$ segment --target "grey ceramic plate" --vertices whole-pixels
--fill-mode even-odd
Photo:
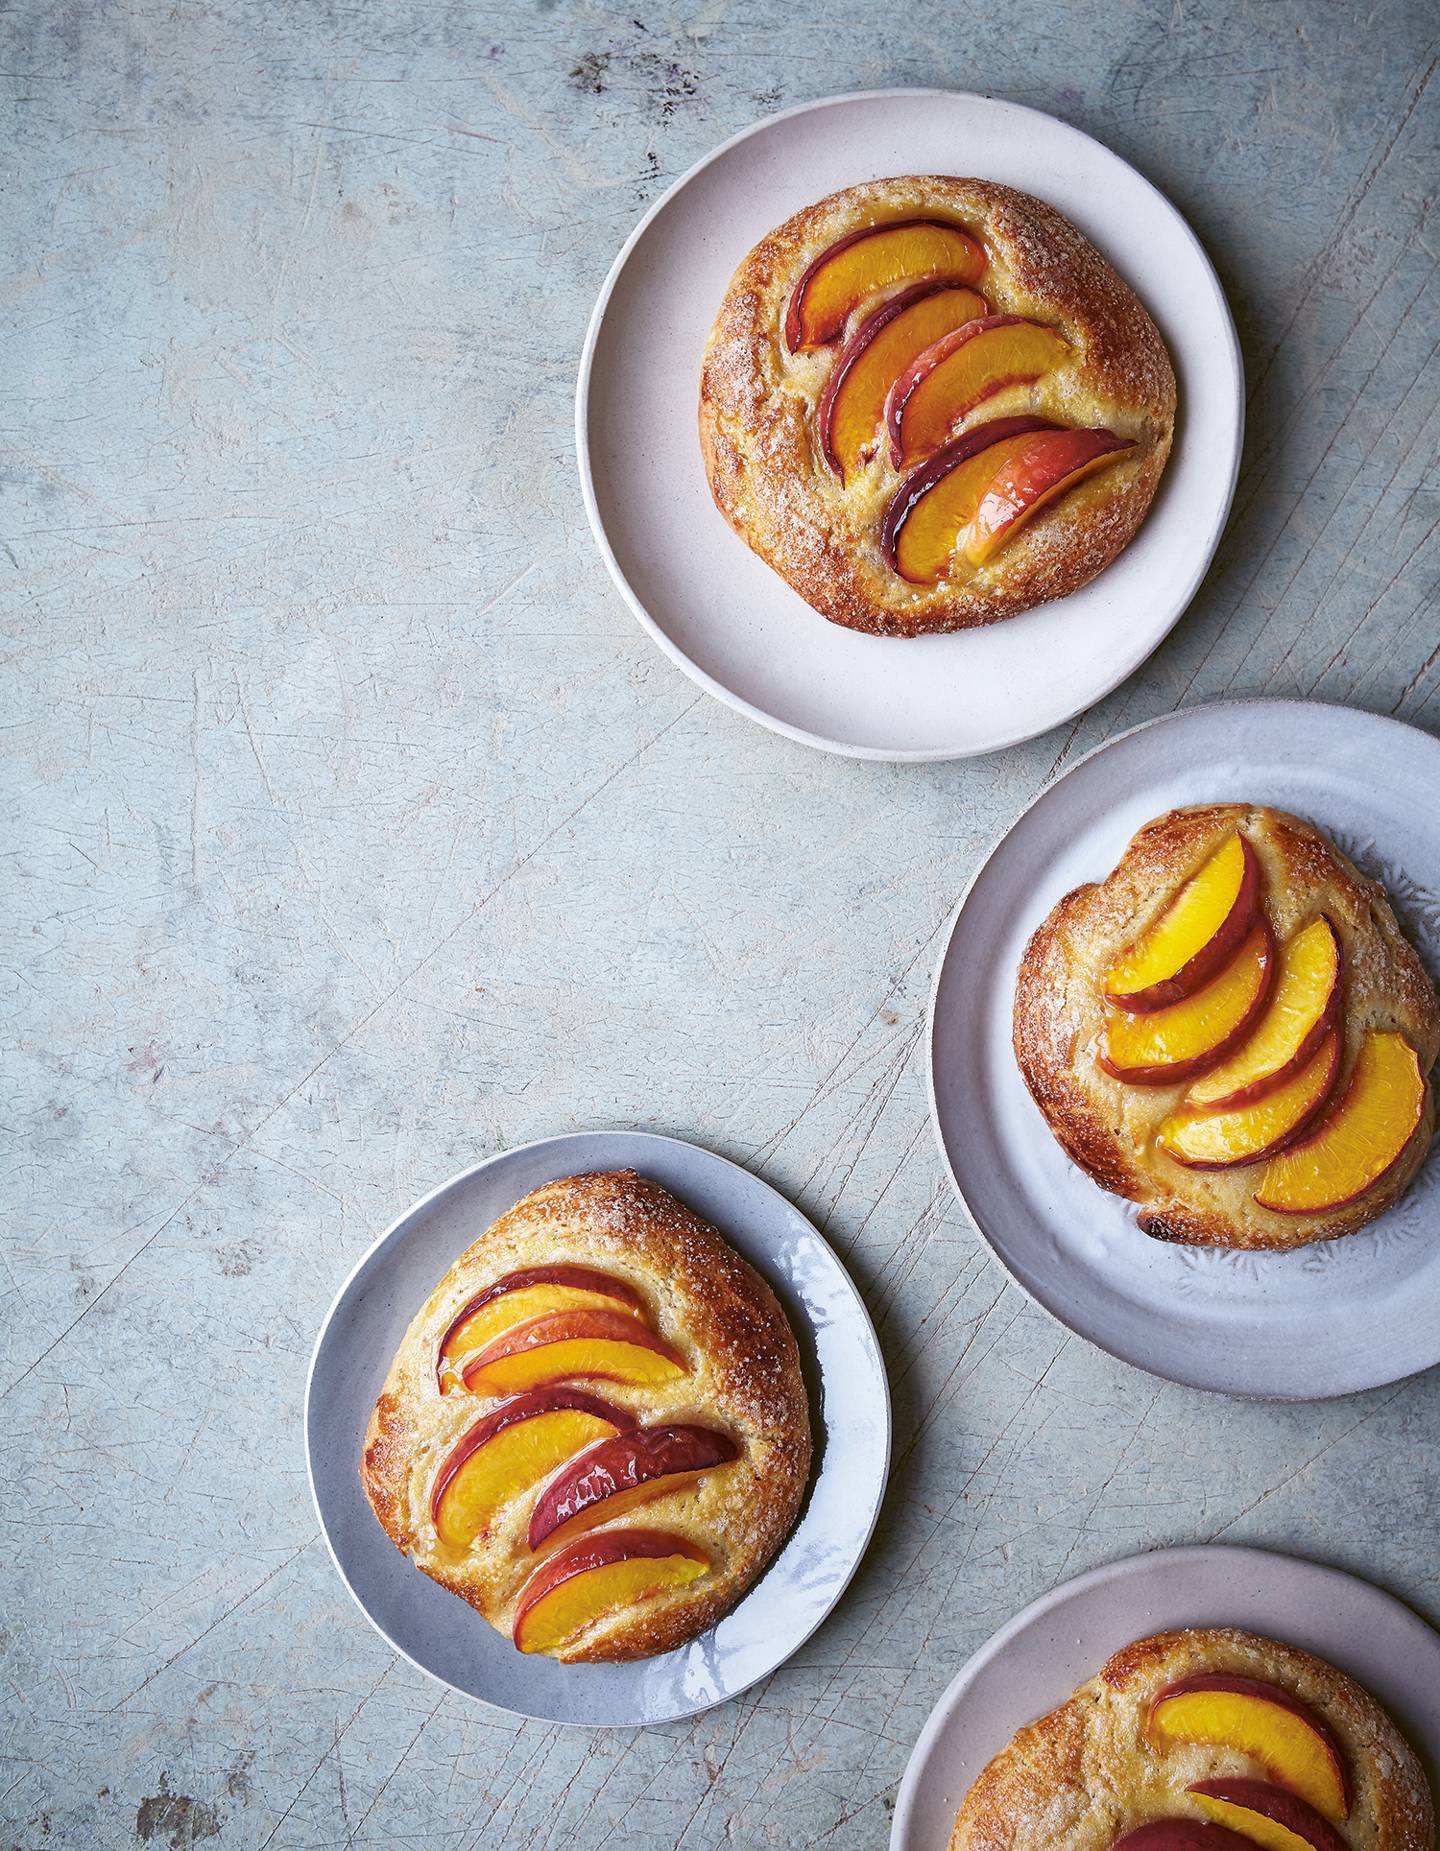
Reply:
[[[735,1696],[787,1659],[831,1611],[862,1557],[879,1511],[889,1463],[890,1409],[882,1357],[865,1306],[836,1257],[810,1223],[769,1185],[728,1160],[677,1139],[616,1130],[560,1136],[508,1151],[458,1175],[415,1204],[372,1247],[342,1287],[318,1337],[305,1398],[307,1459],[316,1509],[336,1566],[362,1611],[402,1656],[463,1694],[524,1716],[577,1724],[635,1726],[686,1717]],[[775,1289],[799,1342],[815,1422],[816,1458],[810,1491],[796,1530],[760,1582],[718,1625],[682,1650],[629,1665],[564,1667],[546,1658],[523,1656],[466,1605],[413,1569],[387,1539],[363,1497],[357,1477],[362,1435],[391,1358],[412,1316],[459,1253],[493,1220],[538,1185],[569,1174],[631,1167],[660,1182],[719,1230]]]
[[[1440,742],[1398,722],[1319,703],[1253,700],[1193,708],[1149,723],[1099,748],[1041,793],[993,851],[959,905],[939,968],[931,1007],[930,1074],[934,1122],[955,1185],[981,1234],[1019,1285],[1066,1326],[1118,1357],[1186,1385],[1253,1397],[1314,1398],[1352,1392],[1401,1378],[1440,1360],[1440,1142],[1405,1197],[1372,1227],[1337,1241],[1270,1256],[1164,1245],[1141,1233],[1133,1206],[1102,1190],[1067,1159],[1028,1095],[1011,1050],[1014,975],[1029,935],[1066,891],[1108,873],[1138,826],[1174,806],[1218,800],[1253,800],[1290,809],[1325,829],[1368,873],[1384,880],[1403,924],[1434,974],[1440,964]]]
[[[1053,1709],[1120,1647],[1149,1633],[1187,1626],[1233,1625],[1274,1637],[1325,1658],[1363,1683],[1385,1706],[1426,1764],[1433,1789],[1440,1764],[1440,1717],[1433,1696],[1440,1683],[1440,1635],[1394,1597],[1337,1569],[1249,1548],[1210,1545],[1177,1548],[1131,1557],[1081,1575],[1028,1606],[991,1638],[958,1673],[931,1714],[906,1767],[892,1824],[891,1851],[946,1851],[957,1808],[975,1777],[1018,1727]]]
[[[703,689],[761,724],[815,747],[863,758],[918,762],[978,754],[1030,737],[1081,711],[1119,683],[1155,648],[1193,597],[1224,527],[1240,457],[1245,393],[1238,340],[1215,270],[1181,215],[1142,175],[1108,148],[1053,116],[997,98],[931,89],[893,89],[820,99],[767,118],[716,148],[657,200],[621,250],[601,292],[587,335],[577,386],[577,459],[586,509],[603,559],[624,600],[658,646]],[[999,624],[910,641],[876,638],[825,621],[739,540],[713,506],[700,455],[695,412],[703,348],[734,269],[754,244],[789,216],[842,186],[902,173],[979,175],[1037,194],[1066,214],[1117,267],[1155,318],[1174,362],[1182,409],[1175,446],[1145,525],[1116,562],[1074,595]]]

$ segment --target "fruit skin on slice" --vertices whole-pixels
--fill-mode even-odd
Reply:
[[[1227,1110],[1257,1099],[1296,1073],[1309,1059],[1334,1024],[1342,995],[1343,956],[1339,938],[1327,916],[1321,915],[1296,932],[1280,948],[1276,978],[1270,1001],[1251,1034],[1224,1063],[1213,1068],[1191,1086],[1186,1103],[1196,1108]]]
[[[1403,1156],[1429,1113],[1429,1087],[1416,1050],[1396,1031],[1367,1030],[1364,1035],[1348,1084],[1338,1102],[1310,1134],[1272,1159],[1261,1178],[1254,1200],[1277,1213],[1317,1213],[1349,1204],[1377,1184]]]
[[[630,1529],[605,1531],[576,1539],[546,1559],[521,1592],[513,1623],[513,1642],[524,1653],[555,1651],[571,1643],[590,1626],[621,1609],[665,1591],[683,1586],[709,1572],[709,1559],[696,1545],[677,1535],[656,1530]]]
[[[1162,1009],[1136,1014],[1110,1009],[1096,1058],[1103,1070],[1131,1085],[1178,1084],[1213,1066],[1246,1037],[1265,1005],[1274,980],[1277,959],[1273,933],[1262,911],[1231,961],[1191,995]]]
[[[862,301],[897,285],[941,278],[957,284],[974,284],[984,272],[987,260],[982,244],[958,226],[939,219],[918,218],[888,221],[861,228],[833,243],[806,268],[792,293],[785,317],[785,341],[792,354],[828,344],[841,333],[851,311]]]
[[[959,539],[959,549],[974,568],[984,566],[1040,512],[1087,478],[1135,447],[1134,441],[1102,428],[1042,433],[1000,463],[994,478],[983,491],[974,513]]]
[[[1255,1851],[1254,1842],[1237,1832],[1205,1820],[1186,1817],[1169,1817],[1150,1821],[1113,1840],[1111,1851]]]
[[[1034,382],[1067,358],[1070,346],[1056,331],[1028,318],[1010,314],[984,315],[945,333],[915,357],[893,383],[883,408],[892,462],[898,469],[939,446],[971,410],[1008,385]]]
[[[1259,862],[1247,839],[1237,832],[1231,834],[1174,896],[1157,920],[1133,942],[1104,976],[1102,987],[1106,1000],[1129,1012],[1143,1012],[1169,1006],[1194,993],[1227,963],[1250,930],[1260,899]]]
[[[630,1316],[609,1309],[553,1312],[510,1330],[465,1364],[464,1385],[471,1393],[512,1393],[566,1379],[601,1379],[632,1385],[655,1385],[689,1372],[681,1353]]]
[[[883,304],[862,322],[839,353],[816,410],[821,451],[831,468],[848,481],[874,453],[879,441],[887,397],[895,380],[913,358],[944,333],[987,313],[984,299],[972,289],[930,281],[913,286]]]
[[[1202,1673],[1181,1680],[1163,1689],[1152,1702],[1146,1731],[1157,1748],[1180,1742],[1211,1744],[1236,1750],[1259,1762],[1275,1780],[1304,1798],[1330,1821],[1340,1821],[1349,1814],[1349,1783],[1337,1745],[1325,1724],[1303,1702],[1269,1682],[1236,1674]]]
[[[888,503],[881,525],[881,547],[890,566],[911,583],[932,583],[949,572],[957,537],[1000,458],[1032,432],[1057,429],[1049,420],[1028,415],[988,421],[965,431],[938,450],[901,483]]]
[[[1199,1782],[1188,1789],[1211,1820],[1239,1831],[1269,1851],[1350,1851],[1345,1840],[1307,1800],[1280,1786],[1249,1778],[1227,1778]]]
[[[576,1264],[559,1263],[526,1268],[510,1273],[472,1297],[451,1320],[439,1342],[436,1365],[437,1383],[442,1394],[462,1387],[463,1362],[508,1329],[550,1311],[577,1308],[607,1308],[623,1310],[640,1319],[646,1315],[640,1295],[626,1282],[597,1270]]]
[[[631,1426],[630,1416],[601,1399],[576,1388],[562,1387],[517,1395],[472,1424],[451,1450],[438,1471],[431,1492],[430,1513],[440,1540],[453,1549],[465,1549],[510,1499],[539,1482],[579,1450]]]
[[[1273,1153],[1298,1136],[1324,1106],[1334,1086],[1340,1065],[1341,1043],[1339,1032],[1331,1030],[1304,1068],[1260,1098],[1238,1107],[1214,1111],[1183,1106],[1164,1120],[1156,1134],[1157,1145],[1185,1167],[1201,1169],[1215,1169],[1253,1163]]]
[[[532,1552],[561,1531],[568,1534],[612,1518],[636,1504],[669,1493],[704,1472],[737,1459],[740,1449],[728,1434],[698,1425],[680,1424],[639,1429],[599,1439],[565,1465],[544,1488],[532,1512],[527,1539]]]

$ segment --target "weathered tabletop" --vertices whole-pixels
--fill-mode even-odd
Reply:
[[[948,1193],[927,1123],[918,1038],[939,932],[975,861],[1047,776],[1121,726],[1220,694],[1313,694],[1440,726],[1436,521],[1436,14],[1423,0],[876,7],[834,0],[813,16],[743,0],[694,7],[20,0],[4,14],[7,465],[7,1014],[19,1032],[2,1115],[12,1142],[3,1329],[7,1713],[0,1842],[21,1846],[561,1848],[882,1847],[900,1771],[924,1716],[961,1659],[1021,1604],[1087,1565],[1172,1540],[1243,1538],[1355,1567],[1440,1621],[1440,1374],[1337,1403],[1243,1406],[1162,1385],[1071,1339],[1007,1285]],[[701,695],[651,647],[609,586],[583,521],[571,450],[572,384],[587,312],[615,250],[646,203],[709,146],[777,105],[892,82],[985,89],[1062,114],[1134,160],[1191,217],[1225,280],[1247,350],[1251,426],[1235,513],[1215,568],[1180,627],[1134,680],[1073,725],[988,761],[905,769],[829,759],[769,735]],[[766,1685],[691,1724],[613,1735],[527,1725],[448,1696],[394,1656],[350,1603],[319,1541],[303,1473],[299,1405],[315,1327],[353,1260],[406,1201],[481,1154],[562,1129],[622,1123],[689,1135],[753,1166],[810,1212],[851,1266],[879,1325],[895,1387],[895,1474],[876,1543],[837,1615]]]

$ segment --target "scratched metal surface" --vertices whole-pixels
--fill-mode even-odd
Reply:
[[[6,715],[7,1230],[3,1320],[7,1711],[0,1844],[22,1846],[565,1848],[882,1847],[899,1772],[927,1710],[961,1659],[1016,1607],[1083,1567],[1149,1545],[1222,1536],[1293,1549],[1363,1571],[1440,1621],[1440,1376],[1313,1407],[1233,1405],[1155,1383],[1071,1340],[1006,1285],[948,1194],[927,1126],[918,1043],[938,934],[976,859],[1050,773],[1127,723],[1220,694],[1320,695],[1440,727],[1436,568],[1436,15],[1427,5],[1140,3],[903,9],[829,0],[809,18],[747,0],[687,8],[148,0],[109,6],[26,0],[5,9]],[[907,82],[985,88],[1064,115],[1133,159],[1191,216],[1230,290],[1248,358],[1251,425],[1235,515],[1215,569],[1175,634],[1132,681],[1073,726],[985,762],[903,769],[840,762],[788,745],[696,694],[625,615],[590,546],[571,463],[571,384],[588,308],[623,234],[668,180],[723,136],[778,106],[844,89]],[[849,1598],[794,1662],[742,1700],[687,1725],[609,1736],[530,1726],[447,1697],[393,1657],[349,1603],[317,1538],[303,1477],[298,1413],[313,1331],[339,1280],[398,1207],[475,1156],[552,1131],[616,1122],[693,1136],[756,1168],[816,1217],[850,1265],[877,1318],[895,1384],[896,1466],[881,1530]]]

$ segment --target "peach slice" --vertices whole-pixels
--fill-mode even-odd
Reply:
[[[1312,1133],[1274,1158],[1262,1176],[1254,1198],[1263,1206],[1281,1213],[1316,1213],[1345,1205],[1373,1187],[1403,1155],[1426,1116],[1429,1094],[1419,1055],[1398,1032],[1370,1030],[1365,1033],[1344,1095]]]
[[[846,481],[875,454],[889,390],[916,355],[933,345],[939,336],[987,313],[984,299],[972,289],[931,282],[917,285],[890,299],[865,319],[840,352],[818,403],[817,422],[821,449],[831,467]]]
[[[430,1512],[440,1540],[453,1549],[465,1549],[509,1500],[536,1484],[575,1453],[630,1426],[629,1416],[602,1400],[572,1387],[518,1395],[473,1424],[453,1447],[438,1471],[431,1491]]]
[[[1129,1012],[1145,1012],[1167,1007],[1191,995],[1227,964],[1250,930],[1259,900],[1259,866],[1249,842],[1239,832],[1230,835],[1178,892],[1158,918],[1106,972],[1102,987],[1106,1000]]]
[[[552,1311],[583,1308],[616,1308],[642,1319],[646,1313],[638,1293],[626,1283],[595,1269],[564,1263],[521,1269],[505,1276],[469,1300],[454,1317],[440,1340],[437,1357],[437,1382],[442,1394],[461,1387],[464,1361],[513,1326]]]
[[[1111,1851],[1255,1851],[1254,1843],[1241,1834],[1220,1825],[1187,1817],[1168,1817],[1149,1821],[1113,1841]]]
[[[1349,1811],[1348,1783],[1338,1749],[1325,1724],[1295,1697],[1266,1681],[1219,1672],[1188,1677],[1162,1690],[1152,1704],[1146,1727],[1151,1740],[1161,1748],[1180,1742],[1208,1744],[1234,1749],[1259,1762],[1273,1778],[1299,1795],[1331,1821],[1343,1819]]]
[[[1038,433],[1028,444],[1002,461],[992,481],[987,485],[958,545],[972,566],[984,565],[1040,512],[1091,475],[1134,447],[1133,440],[1123,438],[1105,428]]]
[[[612,1310],[568,1310],[544,1315],[510,1330],[464,1365],[463,1384],[472,1393],[512,1393],[567,1379],[598,1379],[639,1386],[661,1384],[689,1371],[686,1362],[674,1348],[628,1315]]]
[[[1217,1110],[1235,1108],[1259,1098],[1297,1072],[1309,1060],[1333,1024],[1340,1000],[1343,962],[1339,939],[1329,919],[1321,915],[1291,936],[1280,948],[1276,978],[1271,997],[1253,1032],[1226,1061],[1210,1070],[1191,1087],[1185,1103],[1198,1109]]]
[[[525,1653],[556,1651],[574,1642],[585,1630],[621,1609],[693,1581],[708,1572],[710,1564],[704,1553],[686,1539],[660,1530],[608,1530],[593,1536],[582,1536],[550,1556],[521,1591],[513,1623],[514,1644]]]
[[[1276,969],[1274,936],[1262,913],[1230,962],[1190,996],[1161,1009],[1135,1014],[1112,1010],[1108,1015],[1096,1060],[1108,1073],[1132,1085],[1174,1084],[1190,1078],[1221,1059],[1247,1035],[1265,1005]]]
[[[737,1459],[740,1449],[730,1435],[697,1425],[676,1425],[640,1429],[599,1439],[573,1459],[545,1487],[532,1512],[528,1537],[532,1552],[562,1530],[571,1534],[696,1480],[703,1472]]]
[[[1030,434],[1058,428],[1040,417],[1020,416],[987,421],[962,433],[921,464],[894,492],[881,522],[881,549],[896,572],[912,583],[931,583],[949,574],[959,530],[966,524],[1001,458],[1019,448]]]
[[[979,242],[958,226],[941,220],[918,218],[873,224],[838,240],[812,262],[798,282],[789,302],[785,323],[786,346],[793,353],[828,344],[840,334],[851,311],[862,301],[901,284],[941,278],[960,284],[973,284],[986,268],[986,255]]]
[[[1262,1781],[1242,1777],[1203,1781],[1188,1788],[1208,1817],[1220,1825],[1234,1828],[1269,1851],[1349,1851],[1344,1839],[1309,1802],[1284,1788]]]
[[[1331,1030],[1304,1068],[1257,1100],[1221,1112],[1182,1107],[1163,1121],[1156,1135],[1156,1143],[1176,1161],[1189,1168],[1219,1168],[1256,1162],[1295,1138],[1323,1106],[1334,1084],[1340,1061],[1340,1036]]]
[[[982,309],[979,318],[944,333],[915,358],[893,383],[884,407],[892,463],[898,468],[937,448],[976,406],[1008,385],[1033,382],[1061,363],[1070,350],[1068,343],[1053,330],[1028,318],[1009,314],[985,315]]]

